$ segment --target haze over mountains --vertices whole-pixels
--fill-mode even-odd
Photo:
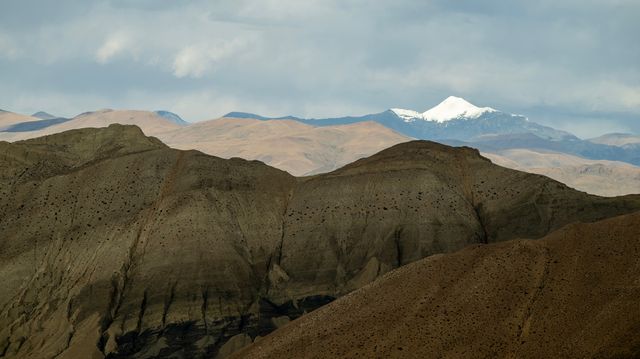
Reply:
[[[174,150],[132,126],[112,125],[106,128],[75,130],[15,143],[0,142],[0,239],[0,274],[5,289],[0,293],[0,351],[6,357],[110,358],[135,357],[182,358],[205,357],[227,354],[299,316],[367,284],[395,268],[435,254],[455,251],[470,245],[501,242],[519,238],[539,238],[572,222],[591,222],[640,210],[640,195],[604,199],[576,191],[548,178],[503,168],[480,156],[476,149],[451,147],[427,141],[405,142],[326,174],[297,178],[256,161],[216,158],[199,152]],[[633,256],[635,252],[619,250],[620,255]]]

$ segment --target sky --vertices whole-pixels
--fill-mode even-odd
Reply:
[[[216,118],[234,110],[270,116],[291,115],[314,118],[375,113],[396,107],[425,111],[450,95],[460,96],[475,104],[526,115],[532,120],[587,137],[609,132],[640,132],[640,0],[542,0],[536,1],[458,0],[265,0],[261,1],[113,0],[0,0],[0,109],[29,114],[42,110],[61,116],[73,116],[86,111],[105,108],[171,111],[192,122]]]

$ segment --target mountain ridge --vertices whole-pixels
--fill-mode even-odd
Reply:
[[[275,117],[271,118],[253,114],[240,112],[232,112],[222,117],[233,117],[254,118],[262,120],[269,120],[290,119],[317,126],[323,126],[345,124],[364,121],[374,121],[410,137],[427,140],[442,140],[446,139],[471,140],[478,136],[485,134],[495,134],[532,133],[544,138],[552,140],[572,139],[576,137],[567,132],[559,130],[530,121],[524,116],[505,113],[489,107],[480,108],[459,97],[450,96],[437,105],[422,113],[411,110],[391,109],[378,113],[360,116],[354,116],[320,119],[305,119],[292,116]]]

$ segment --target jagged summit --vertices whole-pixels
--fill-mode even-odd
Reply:
[[[485,113],[490,112],[496,112],[495,109],[488,107],[478,107],[474,105],[462,98],[454,96],[450,96],[434,107],[422,113],[416,111],[396,108],[391,109],[395,114],[406,121],[410,122],[419,119],[428,121],[443,122],[458,118],[476,118]]]

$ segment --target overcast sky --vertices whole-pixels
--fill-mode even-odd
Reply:
[[[0,0],[0,108],[26,114],[41,110],[64,116],[102,108],[162,109],[173,111],[189,121],[212,119],[231,111],[247,111],[269,116],[284,115],[319,117],[368,114],[399,106],[424,112],[449,95],[461,96],[475,104],[527,115],[530,119],[574,132],[584,137],[612,131],[640,132],[640,0],[447,1],[403,0],[375,1],[353,0],[266,0],[262,1],[112,0],[95,1],[81,0]]]

